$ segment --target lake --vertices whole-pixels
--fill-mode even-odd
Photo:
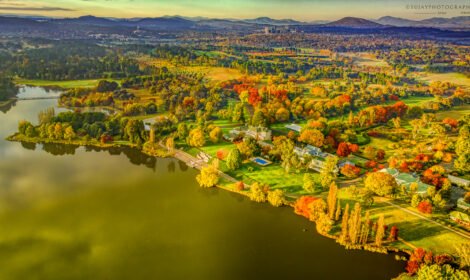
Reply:
[[[6,142],[3,138],[16,131],[18,122],[23,119],[37,122],[37,112],[56,105],[57,100],[21,100],[6,112],[0,112],[0,263],[0,279],[310,279],[389,279],[404,271],[404,263],[395,261],[393,254],[385,255],[362,251],[347,250],[333,241],[317,234],[312,223],[294,214],[291,208],[275,208],[265,204],[254,203],[239,195],[221,190],[199,188],[195,179],[197,172],[175,159],[156,159],[130,149],[115,149],[105,150],[59,145],[38,145]],[[36,94],[42,89],[30,88]]]

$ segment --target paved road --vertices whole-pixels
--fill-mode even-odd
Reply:
[[[441,224],[425,216],[405,208],[392,202],[385,200],[381,200],[384,202],[392,206],[400,209],[403,211],[418,217],[436,225],[440,227],[450,231],[463,237],[467,239],[470,239],[470,234],[467,234],[461,231],[456,230],[452,228]]]
[[[199,170],[203,167],[207,166],[209,164],[197,158],[196,158],[189,154],[183,151],[179,150],[176,149],[174,153],[174,157]],[[229,181],[234,183],[238,182],[238,180],[227,174],[223,172],[219,171],[219,176]],[[245,184],[245,188],[249,188],[249,185]]]

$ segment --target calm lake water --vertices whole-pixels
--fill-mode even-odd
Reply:
[[[56,145],[36,145],[6,142],[4,138],[16,130],[18,121],[25,119],[36,122],[38,111],[56,105],[56,100],[26,100],[17,102],[9,111],[0,113],[0,279],[225,279],[390,279],[404,270],[404,264],[394,260],[394,256],[360,251],[348,251],[331,240],[315,234],[314,224],[294,214],[291,208],[273,208],[268,205],[254,203],[238,195],[215,189],[200,189],[195,180],[196,171],[175,160],[151,158],[132,150],[99,150]]]

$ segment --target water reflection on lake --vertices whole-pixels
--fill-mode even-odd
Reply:
[[[404,264],[395,261],[393,255],[383,255],[360,251],[348,251],[333,241],[316,234],[312,223],[293,214],[291,208],[274,208],[264,204],[253,203],[241,196],[216,189],[200,189],[195,181],[196,171],[173,159],[158,159],[144,155],[133,149],[102,149],[67,145],[14,143],[2,140],[16,130],[18,121],[24,119],[36,121],[38,112],[55,104],[56,100],[19,101],[8,113],[0,113],[0,261],[0,279],[310,279],[389,279],[403,270]]]

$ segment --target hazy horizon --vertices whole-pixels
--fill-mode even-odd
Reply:
[[[447,17],[466,16],[470,15],[470,4],[464,0],[457,0],[449,2],[440,2],[436,0],[420,1],[395,1],[385,0],[369,1],[359,0],[354,2],[343,0],[332,0],[328,1],[314,0],[292,0],[287,2],[280,0],[260,0],[256,1],[242,0],[202,0],[198,1],[190,0],[69,0],[62,1],[57,0],[0,0],[0,15],[17,16],[73,17],[91,15],[99,17],[122,18],[173,16],[244,19],[263,17],[269,17],[275,19],[292,19],[307,22],[321,20],[336,20],[347,16],[374,19],[384,16],[391,16],[417,20],[434,17]]]

